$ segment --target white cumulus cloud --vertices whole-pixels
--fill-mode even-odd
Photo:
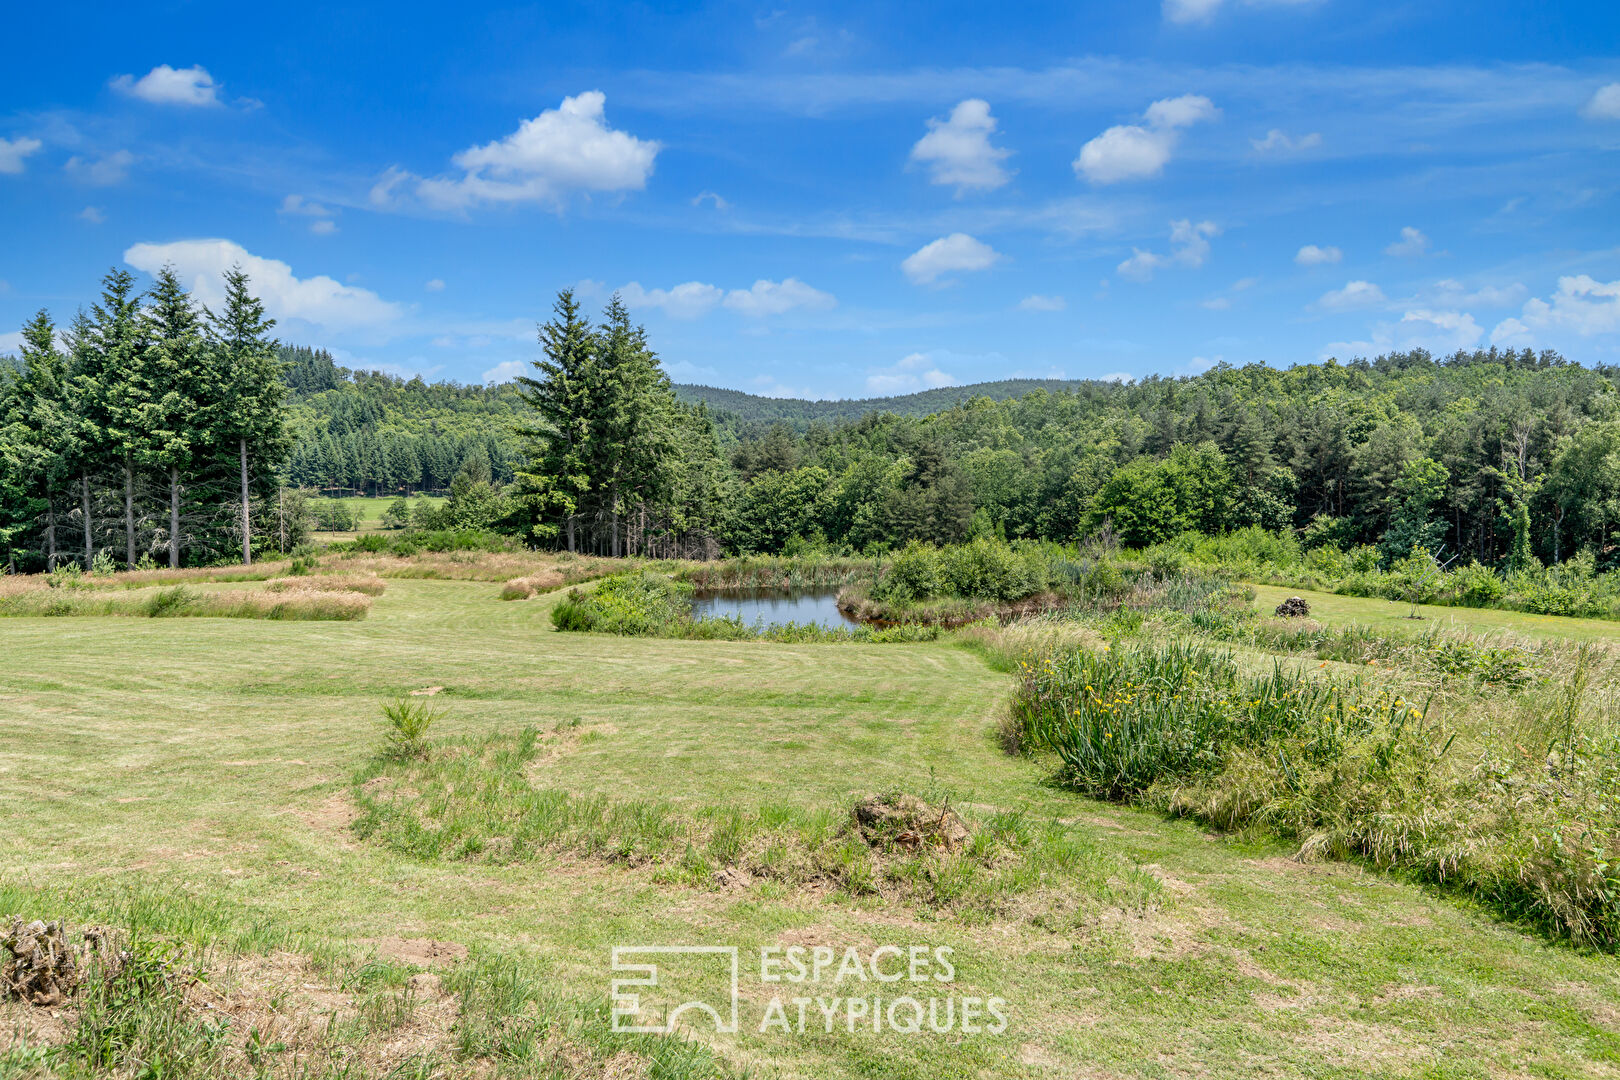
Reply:
[[[1319,246],[1312,243],[1301,247],[1296,254],[1294,261],[1300,266],[1313,266],[1339,263],[1342,259],[1342,250],[1335,246]]]
[[[886,396],[915,392],[920,390],[959,385],[959,381],[955,376],[940,369],[936,359],[930,353],[911,353],[891,367],[869,371],[866,381],[867,390],[875,395]]]
[[[1379,286],[1364,280],[1354,280],[1347,283],[1343,288],[1325,293],[1315,304],[1320,308],[1333,311],[1349,310],[1387,303],[1387,298]]]
[[[123,93],[154,104],[200,107],[220,105],[218,94],[221,87],[200,64],[179,70],[163,63],[138,80],[128,74],[119,76],[110,82],[113,88]]]
[[[954,233],[928,243],[901,263],[904,272],[913,283],[922,284],[932,283],[949,273],[989,269],[1003,258],[988,245],[965,233]]]
[[[1423,255],[1429,247],[1429,239],[1417,228],[1408,226],[1401,229],[1399,240],[1384,248],[1386,254],[1398,257],[1415,257]]]
[[[77,217],[86,223],[99,225],[105,222],[106,218],[102,208],[92,205],[87,205],[78,213]]]
[[[1261,153],[1294,151],[1315,148],[1323,142],[1320,133],[1310,133],[1293,138],[1280,129],[1272,128],[1263,139],[1250,139],[1251,145],[1256,151]]]
[[[910,160],[927,166],[932,183],[956,186],[958,196],[969,190],[992,190],[1007,183],[1012,174],[1000,164],[1010,155],[1011,151],[993,146],[990,139],[998,127],[987,102],[981,99],[967,99],[956,105],[947,119],[930,118],[927,122],[930,130],[912,148]]]
[[[1073,163],[1074,172],[1095,184],[1106,184],[1151,177],[1159,174],[1170,159],[1183,129],[1196,123],[1217,118],[1220,112],[1207,97],[1195,94],[1153,102],[1143,115],[1147,125],[1116,125],[1086,143]]]
[[[1525,302],[1520,317],[1505,320],[1492,331],[1492,343],[1527,343],[1535,331],[1549,330],[1572,331],[1582,336],[1620,332],[1620,280],[1604,283],[1583,274],[1558,278],[1558,290],[1548,299],[1533,298]]]
[[[389,169],[372,189],[371,202],[385,208],[399,204],[407,193],[433,209],[464,210],[480,204],[545,203],[560,207],[572,192],[612,192],[644,189],[662,145],[606,126],[604,93],[591,91],[563,99],[561,105],[522,122],[516,132],[496,141],[462,150],[451,159],[463,171],[461,176],[422,178],[398,168]]]
[[[630,310],[658,309],[673,318],[684,319],[697,318],[709,312],[724,299],[724,290],[713,285],[694,281],[676,285],[668,289],[658,288],[646,289],[638,282],[633,281],[618,290],[621,299]]]
[[[1210,238],[1219,234],[1219,227],[1208,221],[1193,223],[1189,218],[1171,222],[1170,242],[1171,251],[1165,255],[1133,247],[1133,255],[1119,264],[1117,271],[1121,276],[1131,280],[1144,282],[1150,280],[1156,270],[1177,266],[1195,269],[1202,266],[1211,251]]]
[[[139,243],[124,253],[126,263],[150,274],[170,264],[198,300],[214,308],[224,301],[222,273],[237,264],[250,276],[252,291],[263,300],[267,313],[278,320],[295,319],[335,332],[384,329],[402,317],[402,308],[369,290],[339,283],[326,275],[298,278],[287,263],[254,255],[240,245],[225,239],[197,239],[163,243]]]
[[[1055,312],[1065,310],[1068,306],[1066,300],[1061,296],[1036,294],[1024,298],[1018,305],[1019,310],[1042,312]]]
[[[24,170],[24,159],[40,150],[43,144],[40,140],[26,137],[19,137],[15,139],[0,138],[0,174],[21,174]]]
[[[1582,109],[1582,114],[1589,119],[1602,120],[1620,120],[1620,82],[1605,85],[1596,91],[1593,96]]]
[[[831,294],[818,290],[795,278],[789,277],[779,283],[763,279],[758,280],[747,290],[733,289],[724,298],[724,307],[745,315],[759,317],[782,314],[797,308],[812,310],[826,310],[836,306],[836,299]]]

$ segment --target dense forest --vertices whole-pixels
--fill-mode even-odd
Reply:
[[[481,459],[496,483],[510,483],[518,444],[515,431],[523,406],[513,384],[487,387],[446,382],[426,383],[419,377],[407,380],[374,371],[353,371],[337,365],[326,350],[283,346],[278,354],[287,388],[292,449],[285,470],[290,485],[336,493],[377,495],[447,490],[456,474],[475,459]]]
[[[1620,516],[1620,400],[1615,369],[1581,367],[1552,352],[1479,351],[1439,357],[1420,351],[1278,369],[1258,364],[1133,383],[1013,381],[862,402],[790,402],[670,383],[645,335],[615,300],[594,325],[566,292],[543,328],[533,377],[484,388],[343,369],[324,350],[276,346],[255,310],[241,278],[219,316],[199,310],[168,275],[141,299],[126,274],[111,273],[95,307],[60,332],[43,312],[26,328],[23,354],[0,379],[6,407],[4,536],[18,566],[110,552],[118,561],[234,558],[284,490],[401,495],[449,491],[448,525],[511,532],[529,543],[611,553],[774,552],[806,546],[868,551],[986,536],[1070,541],[1100,533],[1141,548],[1190,532],[1212,535],[1254,526],[1317,546],[1376,546],[1387,564],[1422,546],[1446,563],[1559,563],[1583,551],[1601,568],[1614,564]],[[249,391],[231,371],[247,357],[260,385]]]

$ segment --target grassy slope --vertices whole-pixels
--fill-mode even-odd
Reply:
[[[549,632],[548,599],[501,604],[489,583],[393,581],[366,622],[346,624],[87,619],[8,621],[0,690],[0,803],[15,809],[0,839],[0,877],[56,888],[81,877],[174,885],[300,930],[354,937],[391,934],[440,938],[523,957],[568,991],[605,1000],[608,946],[656,941],[761,945],[794,931],[835,944],[949,944],[957,949],[959,992],[999,993],[1013,1004],[1007,1034],[955,1043],[939,1036],[739,1036],[718,1045],[736,1061],[775,1062],[783,1076],[1150,1076],[1271,1072],[1275,1075],[1613,1075],[1619,1059],[1620,976],[1614,958],[1580,956],[1416,888],[1348,866],[1305,866],[1137,812],[1090,803],[1044,785],[1041,767],[1001,756],[989,734],[1009,682],[954,646],[807,646],[606,639]],[[934,776],[966,801],[1082,820],[1105,848],[1149,867],[1167,881],[1166,908],[1143,917],[1103,918],[1058,935],[1020,923],[971,928],[874,903],[654,886],[645,872],[571,861],[508,866],[418,863],[354,841],[343,828],[348,774],[377,745],[377,700],[412,688],[445,686],[446,734],[579,720],[592,733],[540,767],[537,783],[702,802],[820,802],[896,782],[917,791]]]

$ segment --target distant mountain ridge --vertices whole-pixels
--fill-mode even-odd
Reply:
[[[998,401],[1021,397],[1036,390],[1071,391],[1100,385],[1098,380],[1032,379],[1008,379],[957,386],[936,388],[905,395],[860,399],[816,400],[765,397],[734,390],[695,384],[675,384],[674,389],[678,399],[688,404],[705,403],[712,411],[728,413],[744,421],[774,422],[779,420],[800,426],[819,419],[830,423],[855,419],[874,412],[887,412],[909,417],[920,417],[943,411],[977,397],[986,397]]]

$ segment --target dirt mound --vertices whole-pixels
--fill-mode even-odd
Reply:
[[[1276,607],[1275,613],[1278,617],[1287,618],[1302,618],[1310,616],[1310,606],[1302,597],[1294,596],[1286,599]]]
[[[973,835],[960,817],[946,805],[935,807],[916,797],[908,795],[879,795],[866,797],[857,802],[853,812],[855,820],[867,842],[874,847],[897,846],[913,850],[925,847],[932,847],[950,851],[959,850]]]
[[[11,954],[0,966],[0,987],[8,995],[17,997],[35,1006],[48,1007],[60,1004],[72,995],[78,984],[79,972],[74,949],[69,946],[60,922],[33,921],[25,924],[20,917],[13,916],[9,927],[0,931],[0,942]]]

